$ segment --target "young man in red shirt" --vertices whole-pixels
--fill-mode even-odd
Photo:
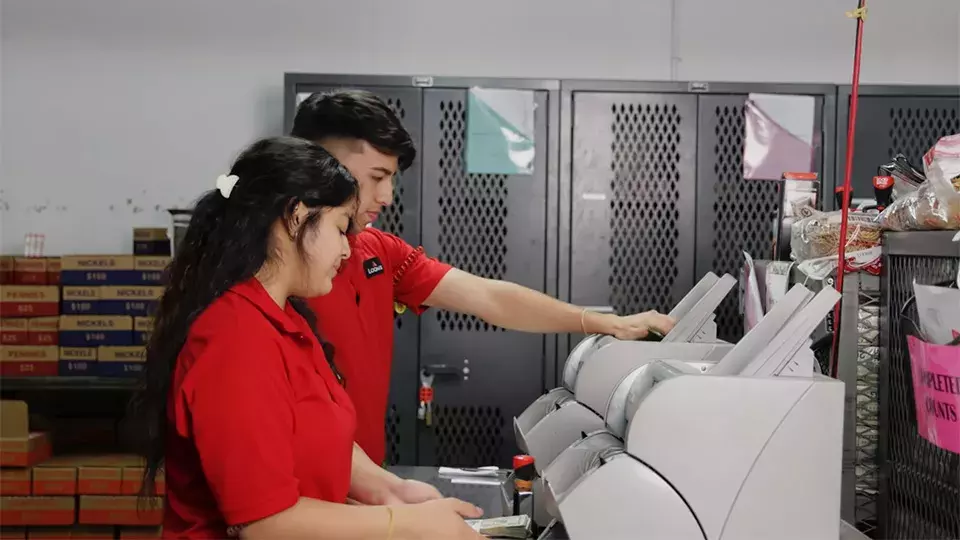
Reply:
[[[516,284],[474,276],[436,260],[396,236],[368,227],[393,200],[393,182],[397,173],[408,169],[417,154],[411,137],[393,111],[371,92],[353,90],[311,95],[299,105],[291,135],[318,142],[333,155],[353,174],[360,186],[359,206],[355,220],[360,232],[351,237],[352,256],[342,266],[330,294],[309,301],[317,315],[322,334],[335,346],[338,365],[342,370],[357,413],[357,442],[375,463],[383,463],[385,449],[384,422],[389,393],[393,343],[393,314],[395,301],[420,314],[428,306],[473,315],[493,325],[511,330],[538,333],[560,333],[577,332],[607,334],[623,339],[639,339],[652,330],[665,334],[675,324],[671,317],[653,311],[624,317],[587,311]]]

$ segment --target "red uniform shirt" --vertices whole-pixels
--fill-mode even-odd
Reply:
[[[308,323],[288,305],[282,310],[255,279],[236,286],[214,302],[193,322],[177,363],[168,405],[169,432],[165,462],[167,500],[163,532],[166,538],[226,538],[227,526],[247,524],[273,515],[294,505],[300,496],[344,503],[349,489],[356,414],[349,399],[333,373]]]
[[[369,227],[351,238],[352,253],[334,280],[333,291],[327,295],[309,300],[317,315],[322,336],[335,346],[337,366],[346,380],[346,388],[357,410],[357,428],[356,441],[375,463],[382,463],[385,455],[385,434],[384,423],[387,407],[394,340],[394,301],[401,303],[418,313],[423,311],[423,303],[451,267],[426,256],[422,249],[416,249],[395,236]]]

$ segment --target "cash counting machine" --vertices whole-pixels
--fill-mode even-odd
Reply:
[[[631,372],[617,384],[605,413],[605,428],[582,437],[559,454],[543,471],[535,503],[551,514],[573,540],[601,538],[640,538],[762,540],[774,538],[837,539],[840,533],[840,483],[844,384],[813,373],[809,335],[840,298],[838,292],[827,288],[815,296],[798,284],[732,349],[704,372],[688,363],[671,359],[657,360]]]
[[[613,390],[626,375],[654,361],[664,359],[684,361],[703,371],[734,347],[730,344],[716,340],[715,310],[737,283],[731,275],[721,277],[709,272],[677,305],[669,314],[677,320],[675,327],[659,342],[637,341],[621,341],[609,336],[589,336],[578,344],[568,357],[563,372],[563,385],[541,396],[513,421],[517,443],[523,452],[534,457],[536,470],[542,473],[558,454],[585,434],[604,428],[603,416]]]

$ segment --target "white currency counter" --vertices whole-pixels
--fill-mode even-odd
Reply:
[[[462,499],[483,509],[485,517],[497,517],[509,514],[512,504],[512,479],[507,471],[502,471],[498,477],[496,486],[491,483],[477,484],[475,479],[456,479],[439,475],[437,467],[393,466],[388,469],[400,477],[418,480],[435,486],[443,495]],[[868,540],[867,536],[861,533],[845,522],[841,522],[839,540]],[[553,528],[547,535],[541,537],[541,540],[569,540],[563,526]],[[621,540],[599,538],[595,540]]]
[[[713,313],[737,283],[730,274],[719,277],[709,272],[681,301],[670,313],[677,321],[676,326],[659,342],[635,341],[621,341],[609,336],[593,335],[586,338],[571,352],[563,368],[562,385],[537,399],[514,421],[515,438],[520,451],[534,457],[536,470],[540,473],[565,449],[580,438],[581,433],[588,433],[604,428],[604,416],[610,395],[625,376],[657,360],[679,360],[703,370],[721,359],[734,346],[717,340]]]
[[[581,361],[574,394],[528,429],[524,418],[519,418],[518,442],[530,444],[538,425],[577,401],[599,418],[602,428],[584,432],[545,465],[534,487],[532,515],[540,526],[560,524],[576,540],[606,536],[707,539],[806,538],[829,539],[850,531],[840,523],[839,503],[843,384],[815,374],[809,335],[835,305],[839,295],[831,289],[815,295],[798,284],[740,342],[703,369],[692,365],[689,359],[651,359],[652,351],[625,344],[622,351],[599,358],[614,345],[598,346],[591,357]],[[614,373],[612,384],[586,385],[589,369]],[[618,356],[627,364],[639,355],[649,357],[629,370],[619,370]],[[595,385],[599,395],[584,391]],[[562,423],[581,421],[564,417]]]
[[[613,344],[603,345],[581,361],[573,393],[555,407],[532,407],[530,411],[547,413],[533,423],[517,418],[519,444],[529,447],[537,425],[574,404],[583,403],[599,420],[602,426],[563,444],[564,448],[539,471],[531,503],[520,507],[540,526],[550,525],[540,538],[670,538],[748,540],[755,538],[825,539],[857,537],[854,531],[840,520],[840,487],[843,384],[815,373],[809,335],[838,301],[836,290],[822,290],[817,296],[798,284],[735,345],[705,366],[697,367],[687,359],[653,359],[647,347],[628,346],[604,359],[602,352],[615,350]],[[491,517],[512,511],[511,479],[498,477],[483,487],[470,480],[445,479],[438,474],[433,483],[445,494],[473,501],[470,496],[484,492],[482,506]],[[587,376],[592,368],[600,372],[616,371],[611,381],[600,384]],[[627,364],[638,355],[649,357],[627,370],[619,369],[618,356]],[[490,506],[489,493],[499,494],[500,510]],[[580,418],[564,417],[561,423],[578,422]],[[701,332],[694,323],[691,334]]]

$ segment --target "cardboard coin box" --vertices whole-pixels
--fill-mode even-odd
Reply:
[[[154,321],[153,317],[136,317],[134,320],[134,343],[137,345],[146,345],[149,343],[150,335],[153,329]]]
[[[122,480],[121,493],[124,495],[139,495],[143,485],[144,468],[138,466],[132,467],[124,467],[122,471]],[[160,496],[165,495],[165,476],[161,470],[155,478],[155,483],[154,494]]]
[[[98,352],[98,367],[99,375],[106,377],[137,377],[142,373],[146,358],[146,348],[141,346],[131,347],[99,347]]]
[[[100,313],[106,315],[129,315],[139,317],[148,316],[153,314],[164,289],[159,286],[106,286],[101,288],[99,306]]]
[[[161,285],[163,281],[164,272],[172,260],[170,256],[136,256],[134,262],[134,268],[138,275],[138,280],[141,285]]]
[[[94,376],[98,374],[97,363],[97,348],[93,347],[60,347],[60,351],[58,372],[60,376]]]
[[[0,375],[12,377],[25,377],[56,376],[59,357],[59,350],[57,346],[3,345],[0,349]]]
[[[47,285],[47,259],[42,258],[24,257],[18,257],[14,259],[14,284],[23,285]]]
[[[138,285],[140,280],[138,274],[134,269],[134,257],[130,255],[82,255],[78,256],[65,256],[61,258],[61,284],[67,286],[130,285]]]
[[[101,466],[95,465],[80,465],[78,468],[78,493],[85,495],[120,495],[122,487],[122,468],[108,465]]]
[[[49,458],[51,451],[50,439],[46,433],[30,431],[28,406],[25,402],[13,400],[1,400],[0,405],[0,467],[30,467]]]
[[[33,468],[31,489],[33,495],[44,495],[48,496],[59,495],[77,495],[78,471],[76,467],[57,464],[54,459]]]
[[[163,514],[163,499],[159,497],[145,498],[141,506],[139,497],[133,496],[109,496],[81,495],[79,499],[79,523],[87,525],[157,526],[162,524]]]
[[[61,312],[65,315],[97,315],[102,314],[100,311],[100,299],[101,287],[97,286],[64,286],[62,289],[62,307]]]
[[[29,324],[29,319],[23,318],[2,318],[0,321],[0,345],[27,345],[29,338],[28,332]]]
[[[75,492],[80,495],[118,495],[122,494],[123,471],[124,467],[138,467],[143,461],[135,455],[91,455],[61,456],[44,463],[42,467],[51,467],[62,470],[70,469],[74,471],[76,482]]]
[[[26,540],[27,529],[24,527],[8,527],[5,525],[0,525],[0,540]]]
[[[59,323],[59,317],[38,317],[28,319],[28,344],[36,346],[58,345]]]
[[[171,245],[166,228],[133,228],[133,254],[140,256],[168,256],[171,252]]]
[[[2,345],[0,349],[0,375],[11,377],[32,377],[55,376],[57,372],[56,366],[58,353],[56,346],[32,346],[28,345],[18,346]]]
[[[59,315],[60,303],[60,292],[58,286],[29,285],[5,285],[0,288],[0,317],[43,317]]]
[[[133,342],[133,318],[129,316],[118,316],[96,315],[87,316],[75,315],[61,315],[60,320],[60,345],[70,347],[115,346],[131,346]]]
[[[31,494],[31,470],[26,468],[5,468],[0,470],[0,496],[26,496]]]
[[[60,285],[61,261],[59,257],[50,257],[52,258],[47,258],[46,271],[47,276],[46,283],[49,285]]]
[[[0,285],[8,285],[13,284],[14,278],[14,257],[10,256],[0,256]]]
[[[31,496],[29,497],[0,497],[0,522],[6,526],[59,525],[70,525],[75,522],[76,506],[76,497],[37,497]]]

